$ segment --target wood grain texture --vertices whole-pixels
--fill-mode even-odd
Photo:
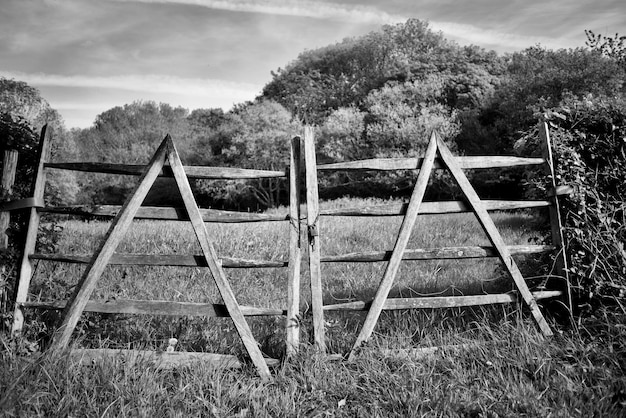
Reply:
[[[94,258],[86,268],[71,297],[63,314],[63,318],[58,329],[54,332],[49,350],[52,357],[67,347],[74,329],[101,275],[118,245],[123,238],[131,223],[135,214],[151,188],[163,166],[167,155],[167,145],[171,140],[168,134],[163,140],[147,167],[138,184],[123,206],[121,211],[113,221],[103,241]]]
[[[323,171],[348,170],[368,170],[377,171],[400,170],[410,170],[421,169],[425,158],[380,158],[373,159],[334,163],[319,165],[317,169]],[[545,164],[545,160],[541,158],[527,158],[511,156],[462,156],[453,158],[462,169],[478,169]],[[436,159],[432,168],[440,169],[445,167],[439,159]]]
[[[12,328],[12,334],[19,334],[23,328],[24,318],[20,303],[25,302],[28,296],[28,292],[33,271],[33,267],[29,256],[34,252],[36,244],[40,217],[38,212],[34,207],[29,210],[28,224],[18,278],[18,284],[15,299],[15,304]],[[45,162],[50,158],[53,130],[45,124],[41,131],[39,144],[38,157],[38,164],[34,177],[34,181],[31,192],[33,198],[37,200],[43,201],[46,178],[44,166]]]
[[[206,267],[208,267],[207,263],[203,255],[166,255],[144,254],[113,254],[109,261],[108,265],[131,265],[154,266]],[[219,259],[223,268],[279,268],[288,266],[288,262],[283,260],[252,260],[239,258],[223,257]],[[93,256],[89,255],[49,254],[44,254],[36,253],[29,256],[30,260],[40,260],[71,263],[78,264],[88,264]]]
[[[504,294],[498,294],[442,297],[444,296],[413,298],[390,298],[386,299],[383,305],[383,310],[416,309],[450,308],[454,307],[473,306],[508,303],[515,303],[520,301],[517,295],[513,293],[508,293]],[[356,301],[344,303],[323,306],[325,311],[366,311],[370,309],[372,301]],[[534,298],[538,300],[552,298],[561,296],[564,293],[560,291],[542,291],[532,293]]]
[[[204,222],[225,223],[261,222],[276,221],[285,221],[290,219],[288,212],[270,214],[241,212],[212,209],[199,209]],[[40,212],[86,216],[92,216],[115,217],[121,211],[121,206],[113,205],[79,205],[77,206],[55,207],[48,207],[40,209]],[[170,220],[189,221],[185,208],[179,207],[154,207],[144,206],[139,209],[135,217],[137,219]]]
[[[257,369],[261,379],[266,380],[272,379],[267,365],[264,360],[258,345],[252,334],[223,270],[218,260],[217,254],[210,239],[203,219],[191,190],[188,179],[173,142],[168,135],[166,144],[168,160],[193,228],[211,273],[237,331],[251,360]]]
[[[565,290],[564,295],[564,301],[571,313],[573,306],[568,269],[568,264],[563,233],[561,216],[560,211],[559,195],[565,195],[574,191],[570,186],[557,186],[552,153],[552,146],[549,133],[549,128],[547,122],[541,122],[539,128],[539,134],[543,147],[543,156],[546,161],[544,172],[549,178],[550,184],[552,191],[549,195],[550,202],[549,213],[551,232],[551,243],[559,249],[555,255],[554,275],[557,277],[549,283],[558,288]]]
[[[406,249],[401,258],[405,260],[462,259],[482,258],[493,257],[498,257],[498,253],[493,247],[483,246],[461,246],[459,247],[425,248],[421,249]],[[379,262],[391,260],[392,251],[369,251],[367,252],[357,252],[335,255],[326,255],[321,258],[321,263],[342,262]],[[507,247],[512,255],[535,254],[544,253],[552,251],[556,248],[550,245],[515,245]]]
[[[25,198],[7,202],[3,202],[0,206],[0,210],[5,211],[11,211],[25,209],[33,208],[40,209],[45,206],[43,199],[32,197],[28,197],[30,198]]]
[[[301,137],[294,137],[291,142],[289,172],[289,256],[287,304],[287,318],[285,323],[286,331],[286,353],[288,357],[297,354],[300,342],[300,322],[299,317],[302,248],[301,249],[302,235],[300,217],[301,173]]]
[[[437,150],[437,145],[435,133],[432,133],[421,168],[417,177],[416,184],[412,194],[394,246],[393,251],[371,306],[354,345],[347,359],[352,360],[360,347],[371,335],[377,322],[394,281],[397,273],[418,215],[419,211],[432,170]]]
[[[2,196],[10,197],[14,183],[18,159],[18,151],[13,149],[4,150],[2,175],[0,185]],[[8,249],[8,237],[6,234],[6,230],[9,226],[10,222],[10,213],[5,204],[3,201],[0,210],[0,249]],[[2,271],[4,274],[4,266]]]
[[[551,336],[552,332],[541,312],[533,296],[527,286],[523,277],[511,255],[498,230],[469,181],[459,166],[457,165],[453,156],[441,138],[435,133],[439,153],[443,161],[458,184],[467,199],[480,223],[487,235],[493,247],[495,247],[503,264],[515,283],[517,288],[520,293],[522,298],[529,308],[542,333],[546,336]]]
[[[246,179],[269,178],[285,177],[285,171],[280,171],[258,170],[226,167],[186,166],[185,165],[184,169],[188,178],[199,179]],[[76,171],[128,175],[141,175],[147,167],[143,165],[113,164],[105,163],[72,162],[74,163],[47,163],[45,167],[50,168]],[[161,177],[174,177],[170,168],[164,167],[163,172],[158,174]]]
[[[307,209],[308,246],[311,298],[311,306],[313,318],[314,340],[317,349],[322,353],[326,352],[325,335],[325,326],[323,308],[323,294],[321,272],[321,253],[319,231],[319,204],[317,171],[314,136],[314,131],[312,127],[305,127],[304,144]]]
[[[152,300],[120,300],[98,301],[88,300],[83,311],[92,312],[114,314],[142,314],[151,315],[184,316],[225,317],[230,316],[224,304],[164,301]],[[286,315],[286,310],[281,309],[247,306],[239,306],[244,316],[271,316]],[[22,303],[22,307],[49,310],[58,310],[63,309],[67,306],[67,301],[54,301],[50,302],[26,302]]]

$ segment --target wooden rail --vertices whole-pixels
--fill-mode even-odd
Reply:
[[[111,265],[129,265],[152,266],[206,267],[208,267],[207,263],[203,255],[174,255],[168,254],[164,255],[154,254],[113,254],[108,264]],[[226,257],[221,257],[220,259],[223,268],[279,268],[288,266],[288,262],[283,260],[253,260],[240,258]],[[89,264],[92,260],[92,255],[49,254],[48,254],[35,253],[28,256],[32,260],[39,260],[80,264]]]
[[[139,314],[177,316],[231,317],[225,305],[221,304],[165,301],[141,300],[121,300],[99,301],[88,300],[83,311],[90,312],[116,314]],[[246,306],[240,306],[242,313],[246,316],[259,316],[286,315],[286,310],[282,309],[269,308]],[[24,307],[52,310],[63,310],[67,305],[67,301],[52,301],[48,302],[25,302],[21,304]]]
[[[507,293],[503,294],[494,294],[463,296],[433,296],[417,298],[389,298],[384,301],[382,309],[387,310],[412,309],[424,309],[447,308],[474,306],[520,302],[520,298],[515,293]],[[323,307],[324,311],[367,311],[371,308],[372,301],[355,301],[340,304],[326,305]],[[564,294],[560,291],[532,292],[533,297],[537,300],[558,297]]]
[[[185,172],[188,178],[199,179],[249,179],[286,177],[285,171],[277,171],[246,169],[226,167],[184,166]],[[44,167],[74,171],[123,175],[132,175],[139,176],[146,170],[146,165],[111,164],[109,163],[95,163],[70,162],[66,163],[46,163]],[[172,169],[166,165],[158,175],[160,177],[173,177]]]
[[[389,171],[421,169],[425,158],[380,158],[376,159],[371,159],[318,165],[317,170],[327,171],[332,170],[361,171],[365,170],[378,171]],[[546,163],[545,158],[528,158],[509,156],[459,156],[455,158],[456,163],[463,169],[476,169],[497,168],[517,166],[536,165],[541,165]],[[434,163],[433,168],[440,169],[445,168],[438,157]]]
[[[199,209],[204,222],[230,223],[282,221],[289,220],[290,216],[287,212],[283,213],[270,214],[241,212],[210,209]],[[113,217],[117,216],[122,207],[117,205],[79,205],[77,206],[55,207],[45,207],[38,209],[38,212],[85,216],[92,216]],[[189,221],[189,217],[184,207],[151,207],[143,206],[138,209],[135,219],[170,220]]]

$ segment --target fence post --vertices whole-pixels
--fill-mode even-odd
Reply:
[[[551,142],[548,124],[544,121],[539,124],[539,135],[543,146],[542,151],[543,156],[546,160],[545,171],[550,180],[551,191],[548,198],[552,204],[549,207],[549,215],[551,231],[552,244],[558,249],[555,258],[555,276],[562,279],[557,288],[565,288],[565,302],[571,314],[573,309],[568,269],[567,257],[565,250],[565,244],[562,227],[562,222],[557,192],[557,188]]]
[[[290,234],[289,251],[288,274],[288,292],[287,309],[286,332],[286,350],[287,356],[291,356],[297,353],[299,345],[300,322],[299,317],[301,262],[301,222],[300,218],[301,168],[301,137],[294,137],[291,141],[290,164],[288,169],[289,181],[289,228]]]
[[[323,353],[326,349],[325,344],[325,338],[323,306],[323,296],[321,278],[321,256],[319,230],[319,203],[317,169],[314,138],[314,128],[306,125],[304,133],[304,147],[306,178],[307,217],[308,246],[311,293],[311,306],[313,317],[313,321],[314,341],[317,349]]]
[[[6,196],[10,196],[14,184],[18,158],[18,154],[17,150],[5,150],[4,154],[1,184],[2,194]],[[10,220],[10,211],[2,211],[0,214],[0,249],[8,249],[8,237],[6,234],[6,230],[9,226]],[[4,266],[2,268],[4,272]]]
[[[26,302],[33,269],[29,256],[34,253],[39,225],[40,217],[36,207],[32,207],[29,214],[24,250],[22,257],[18,279],[18,283],[15,301],[14,315],[12,329],[13,334],[21,332],[23,326],[24,318],[22,310],[22,303]],[[31,194],[36,199],[43,201],[45,186],[45,173],[44,164],[48,161],[50,153],[52,130],[45,124],[41,131],[39,143],[38,162]]]

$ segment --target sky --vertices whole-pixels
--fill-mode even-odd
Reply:
[[[339,0],[0,0],[0,76],[26,82],[40,91],[42,95],[62,116],[67,128],[92,126],[96,116],[108,109],[138,100],[150,100],[188,108],[223,108],[226,112],[235,104],[254,99],[271,79],[271,72],[285,66],[302,52],[339,42],[345,38],[364,35],[386,24],[404,23],[410,17],[428,21],[433,29],[462,45],[473,44],[505,54],[539,44],[550,49],[583,47],[586,41],[585,28],[609,36],[626,34],[626,2],[622,0],[462,0]]]

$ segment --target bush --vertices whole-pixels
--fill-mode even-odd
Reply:
[[[587,96],[580,98],[571,96],[565,98],[558,107],[541,111],[538,115],[549,123],[555,161],[555,173],[557,184],[567,184],[575,187],[575,192],[562,202],[563,219],[565,231],[566,246],[570,261],[569,270],[574,292],[581,302],[605,302],[626,297],[626,214],[626,99]],[[538,149],[538,137],[536,128],[524,134],[525,149],[530,145]]]

